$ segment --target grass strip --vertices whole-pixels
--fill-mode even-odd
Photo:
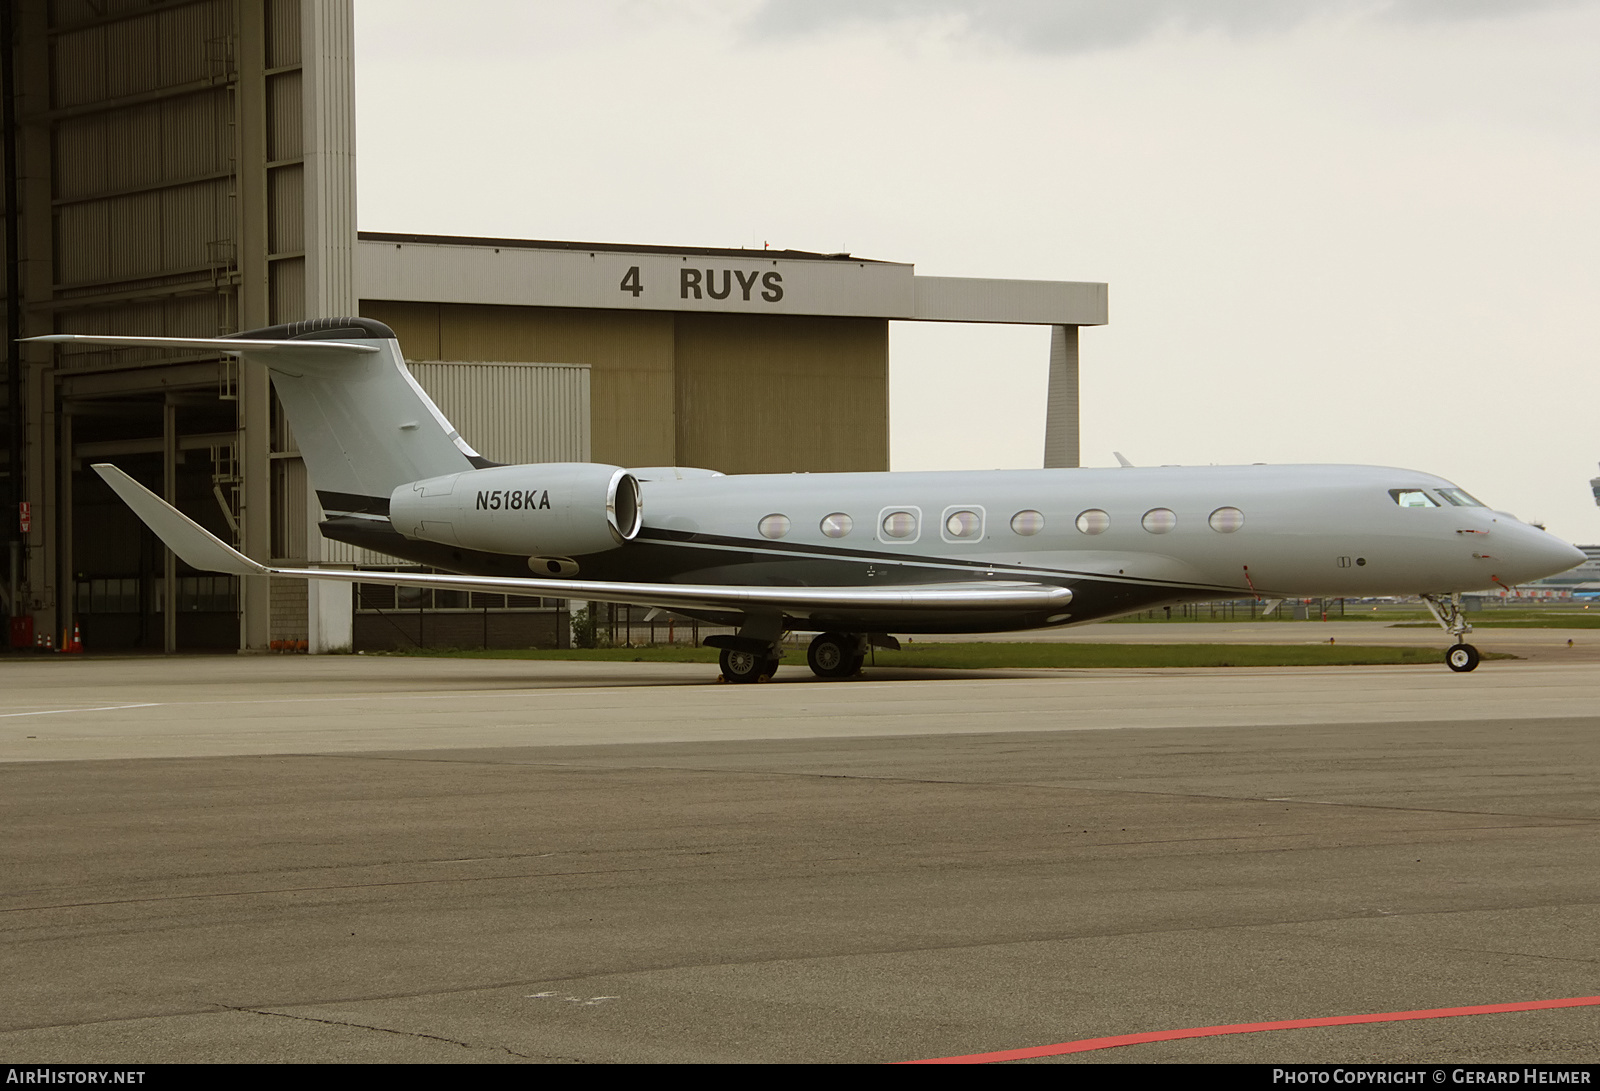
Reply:
[[[1533,629],[1600,629],[1600,615],[1588,613],[1547,617],[1501,619],[1497,617],[1486,618],[1476,614],[1466,615],[1475,629],[1506,628]],[[1388,626],[1394,628],[1437,628],[1436,622],[1398,623]]]
[[[1581,629],[1600,628],[1600,611],[1572,610],[1544,611],[1498,608],[1491,610],[1470,612],[1467,616],[1475,628],[1568,628]],[[1295,620],[1286,608],[1271,616],[1251,618],[1247,613],[1236,616],[1183,616],[1176,611],[1171,618],[1136,615],[1108,620],[1099,624],[1125,624],[1148,625],[1215,623],[1261,625],[1322,623],[1324,619],[1314,610],[1309,618]],[[1393,628],[1438,628],[1437,623],[1425,612],[1359,612],[1355,607],[1345,614],[1330,612],[1326,619],[1328,624],[1350,622],[1378,623]]]

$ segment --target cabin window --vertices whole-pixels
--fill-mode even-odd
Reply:
[[[1213,530],[1219,533],[1233,533],[1242,527],[1244,523],[1244,513],[1236,507],[1222,507],[1215,510],[1209,517],[1209,524]]]
[[[1077,517],[1076,526],[1081,533],[1088,535],[1096,535],[1102,533],[1110,527],[1110,517],[1105,511],[1098,509],[1090,509],[1083,512]]]
[[[882,529],[885,536],[890,538],[901,539],[912,537],[917,532],[917,519],[913,513],[902,510],[887,513],[882,520]]]
[[[1154,534],[1164,534],[1170,532],[1176,525],[1176,516],[1170,509],[1162,508],[1156,508],[1147,512],[1142,519],[1142,526],[1148,532]]]
[[[963,509],[949,513],[945,521],[945,532],[948,537],[960,539],[971,539],[979,536],[982,528],[982,518],[976,511]]]
[[[848,514],[836,512],[825,516],[820,523],[821,532],[827,537],[837,539],[847,536],[853,528],[853,520]]]
[[[1436,490],[1443,499],[1452,506],[1465,507],[1485,507],[1482,503],[1462,489],[1453,488],[1440,488]]]
[[[1016,513],[1010,521],[1010,525],[1013,532],[1021,536],[1030,536],[1038,534],[1044,528],[1045,522],[1044,516],[1036,510],[1025,510]]]
[[[774,513],[765,516],[758,522],[758,531],[765,537],[769,539],[780,539],[787,535],[791,528],[791,521],[787,515]]]
[[[1434,508],[1440,506],[1427,493],[1420,489],[1393,489],[1388,491],[1399,506],[1406,508]]]

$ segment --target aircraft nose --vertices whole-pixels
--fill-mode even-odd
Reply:
[[[1510,551],[1515,573],[1511,582],[1523,582],[1555,575],[1584,563],[1588,558],[1581,550],[1553,535],[1534,527],[1521,526]]]

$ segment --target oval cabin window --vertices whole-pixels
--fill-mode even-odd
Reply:
[[[1096,535],[1102,533],[1110,527],[1110,517],[1105,511],[1098,509],[1089,509],[1079,515],[1076,522],[1077,529],[1082,533],[1088,535]]]
[[[1147,512],[1142,521],[1143,528],[1148,532],[1154,534],[1166,534],[1175,528],[1177,520],[1174,512],[1165,508],[1156,508]]]
[[[977,513],[969,510],[962,510],[951,513],[946,520],[945,528],[948,535],[955,538],[970,538],[976,536],[980,531],[982,522]]]
[[[1030,536],[1038,534],[1044,527],[1045,523],[1044,516],[1036,510],[1024,510],[1013,516],[1010,525],[1013,532],[1021,536]]]
[[[904,511],[896,511],[885,516],[882,523],[882,529],[885,536],[892,538],[906,538],[912,536],[916,531],[916,518],[912,513]]]
[[[836,539],[841,538],[849,534],[853,528],[853,520],[848,514],[836,512],[825,516],[820,524],[821,532],[827,537]]]
[[[1209,518],[1209,524],[1213,530],[1219,533],[1233,533],[1242,527],[1244,523],[1244,513],[1236,507],[1222,507],[1215,510]]]

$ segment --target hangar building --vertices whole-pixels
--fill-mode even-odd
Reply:
[[[263,649],[288,640],[331,651],[365,640],[351,593],[342,585],[217,576],[186,570],[120,505],[87,466],[110,459],[251,556],[273,562],[395,564],[320,538],[316,501],[264,373],[201,353],[18,345],[17,339],[53,332],[210,336],[312,317],[362,315],[392,327],[420,382],[479,450],[498,462],[588,459],[628,466],[691,465],[736,472],[887,470],[889,321],[1022,323],[1053,328],[1045,466],[1077,465],[1077,327],[1106,322],[1105,284],[917,276],[912,264],[804,252],[356,233],[351,0],[0,0],[6,119],[7,345],[5,493],[9,572],[2,582],[14,646],[61,640],[77,625],[90,648]],[[440,600],[428,603],[448,641],[450,614],[488,633],[491,612],[535,614],[550,604]],[[397,624],[379,607],[373,625]]]

